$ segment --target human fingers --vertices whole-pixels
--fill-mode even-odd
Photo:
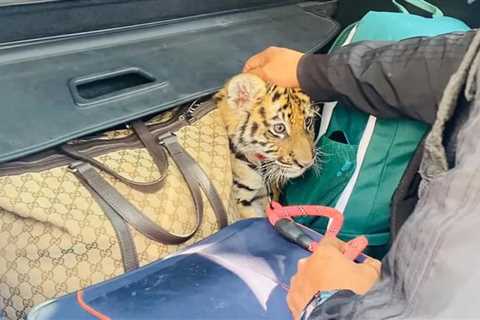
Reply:
[[[267,58],[268,52],[267,53],[268,48],[254,55],[248,59],[245,63],[242,71],[244,72],[248,72],[254,69],[260,68],[266,64],[268,60]]]
[[[349,259],[353,261],[356,257],[357,257],[365,250],[368,245],[368,241],[366,237],[364,236],[360,236],[353,239],[347,243],[346,244],[344,248],[344,255]]]
[[[317,248],[320,247],[331,247],[343,252],[345,248],[345,242],[335,237],[328,234],[326,234],[319,242]]]
[[[299,290],[299,284],[298,286],[299,278],[296,274],[291,280],[290,285],[290,289],[287,294],[287,304],[291,312],[294,319],[299,319],[301,313],[303,309],[305,302],[304,304],[302,296]]]
[[[267,75],[264,69],[265,68],[260,67],[258,68],[251,69],[248,71],[247,72],[255,75],[268,82],[269,80]]]
[[[298,259],[297,266],[297,270],[298,270],[304,267],[307,262],[307,258],[303,258],[299,260]]]

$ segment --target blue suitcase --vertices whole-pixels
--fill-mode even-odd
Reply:
[[[286,240],[275,232],[266,219],[250,219],[235,223],[212,236],[174,255],[113,279],[88,288],[78,293],[74,293],[45,303],[34,308],[29,315],[28,320],[79,319],[247,319],[292,319],[286,303],[286,296],[290,279],[296,270],[298,260],[309,255],[309,252]],[[320,235],[306,228],[308,235],[317,240],[321,239]]]

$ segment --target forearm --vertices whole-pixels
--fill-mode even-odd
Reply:
[[[414,38],[396,42],[362,42],[340,48],[328,55],[305,55],[299,63],[297,72],[300,84],[303,90],[317,101],[338,101],[379,117],[390,117],[407,116],[431,124],[435,119],[437,107],[450,77],[457,69],[474,35],[474,31],[465,33],[458,33],[429,38]]]

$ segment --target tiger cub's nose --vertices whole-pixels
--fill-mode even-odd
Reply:
[[[302,168],[302,169],[304,168],[308,168],[313,165],[314,161],[313,157],[312,159],[306,160],[298,160],[297,162],[298,166]]]

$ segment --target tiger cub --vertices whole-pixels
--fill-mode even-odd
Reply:
[[[316,154],[314,144],[313,122],[316,111],[309,98],[299,89],[287,89],[266,83],[257,76],[250,74],[240,74],[229,80],[224,87],[215,96],[216,103],[220,114],[225,124],[230,143],[232,158],[233,182],[233,197],[236,201],[239,213],[242,218],[265,216],[265,208],[274,190],[278,190],[288,179],[300,176],[310,167],[314,164]]]

